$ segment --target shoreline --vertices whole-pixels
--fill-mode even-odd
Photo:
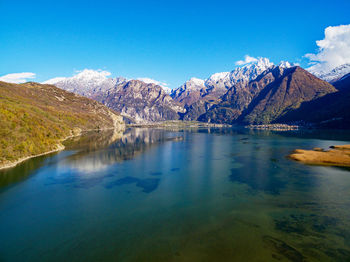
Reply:
[[[112,127],[112,128],[96,129],[83,130],[79,130],[77,134],[70,135],[60,140],[59,141],[55,146],[56,146],[56,149],[44,152],[39,154],[33,155],[28,156],[20,158],[14,161],[10,161],[4,164],[0,165],[0,171],[7,169],[13,168],[19,164],[29,159],[41,156],[46,155],[57,152],[62,151],[65,149],[65,146],[61,143],[71,138],[80,136],[84,133],[92,131],[104,131],[116,129],[118,128]],[[72,132],[74,132],[73,129]]]
[[[33,158],[49,154],[61,151],[65,149],[64,145],[60,144],[56,144],[56,149],[41,153],[36,155],[32,155],[18,159],[18,160],[5,164],[0,166],[0,171],[6,169],[12,168],[23,162],[32,158]]]
[[[143,123],[138,123],[126,124],[127,127],[140,127],[145,128],[166,127],[180,127],[178,128],[184,127],[188,128],[209,127],[232,127],[232,125],[226,124],[220,124],[203,122],[195,121],[189,121],[175,120],[173,121],[166,121]]]
[[[297,131],[301,129],[302,129],[302,127],[298,125],[280,124],[264,124],[256,125],[251,124],[244,127],[248,129],[259,130],[263,130],[280,131]]]

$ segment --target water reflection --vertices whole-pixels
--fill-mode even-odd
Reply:
[[[0,200],[0,260],[13,261],[82,261],[182,261],[348,261],[350,256],[350,175],[343,169],[300,165],[284,157],[296,147],[313,147],[345,142],[328,140],[329,136],[317,136],[324,139],[304,139],[296,132],[290,133],[253,131],[242,129],[193,129],[174,132],[163,130],[137,128],[126,130],[124,134],[109,132],[90,133],[66,142],[67,150],[48,158],[24,172],[31,173],[37,167],[35,174],[5,192]],[[25,163],[31,163],[41,159],[34,159]]]
[[[167,141],[177,141],[183,138],[180,136],[176,136],[172,133],[166,132],[162,130],[143,128],[135,128],[126,130],[123,134],[113,135],[111,139],[111,134],[107,132],[103,133],[92,133],[78,139],[67,142],[67,150],[78,150],[78,152],[68,157],[63,164],[67,165],[71,168],[76,169],[82,172],[88,173],[101,171],[116,163],[131,159],[151,148]]]
[[[160,130],[143,128],[127,129],[125,132],[116,134],[111,132],[95,132],[89,133],[81,137],[74,138],[66,142],[66,149],[75,152],[57,164],[59,169],[54,176],[49,177],[48,186],[62,184],[72,186],[78,188],[90,188],[100,184],[108,178],[116,176],[120,176],[120,174],[114,165],[134,158],[155,146],[168,141],[177,141],[182,140],[182,136],[177,136],[171,133]],[[154,178],[148,178],[144,179],[132,177],[126,177],[121,179],[107,183],[104,188],[110,188],[126,184],[135,183],[136,186],[142,188],[144,192],[149,193],[153,191],[157,188],[160,179]],[[151,172],[150,176],[159,176],[161,172]]]
[[[1,193],[1,189],[6,187],[12,184],[20,182],[28,178],[33,172],[45,164],[44,163],[46,157],[45,156],[41,156],[35,158],[28,161],[26,161],[21,164],[16,166],[16,167],[9,169],[1,170],[0,173],[0,191]]]

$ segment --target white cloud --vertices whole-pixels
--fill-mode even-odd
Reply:
[[[66,79],[66,77],[57,77],[50,79],[43,82],[41,83],[44,84],[55,84]]]
[[[329,71],[333,69],[338,66],[342,65],[346,63],[350,63],[350,25],[342,25],[338,26],[330,26],[325,29],[325,38],[316,42],[318,49],[317,53],[314,54],[312,53],[307,54],[304,56],[310,60],[310,65],[312,65],[308,70],[314,73],[321,74]]]
[[[244,58],[244,60],[240,60],[235,63],[237,65],[244,65],[252,62],[256,62],[257,60],[257,58],[252,57],[248,55],[245,55]]]
[[[37,76],[36,75],[35,73],[27,72],[23,72],[21,73],[14,73],[5,75],[0,77],[0,81],[2,81],[12,83],[24,83],[28,81],[28,79],[33,79]]]

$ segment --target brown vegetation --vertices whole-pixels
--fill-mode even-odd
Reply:
[[[297,149],[291,154],[289,156],[291,159],[302,162],[306,164],[318,165],[339,166],[346,167],[350,167],[350,145],[343,145],[341,146],[332,146],[331,149],[326,151],[319,148],[315,148],[314,150],[307,150]]]
[[[20,159],[47,152],[57,150],[63,146],[59,143],[66,137],[79,134],[83,130],[113,128],[114,125],[123,124],[121,117],[101,104],[94,101],[57,88],[50,85],[43,85],[35,83],[15,84],[0,82],[0,167],[8,165]]]

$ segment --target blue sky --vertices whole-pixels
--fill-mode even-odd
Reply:
[[[168,83],[172,89],[178,86],[191,77],[205,78],[216,72],[229,71],[235,67],[235,62],[248,54],[254,57],[267,57],[277,64],[281,59],[299,63],[306,67],[307,59],[302,57],[307,53],[315,53],[317,48],[316,41],[324,38],[325,27],[350,24],[350,0],[315,1],[311,0],[276,1],[269,0],[249,1],[129,1],[34,1],[0,0],[1,15],[0,20],[0,75],[23,72],[32,72],[36,74],[36,81],[43,81],[53,77],[73,75],[76,70],[81,70],[85,68],[106,70],[112,72],[112,76],[124,76],[130,78],[147,77]]]

